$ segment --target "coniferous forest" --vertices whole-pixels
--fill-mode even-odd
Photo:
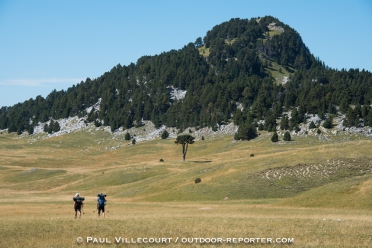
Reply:
[[[141,125],[143,120],[151,120],[157,128],[162,125],[184,129],[188,127],[215,127],[232,121],[241,127],[237,139],[249,139],[255,137],[255,127],[273,132],[277,124],[276,120],[283,116],[283,111],[292,111],[291,119],[282,118],[281,123],[285,129],[294,130],[304,119],[305,114],[317,114],[322,118],[340,112],[346,115],[344,126],[372,126],[372,73],[360,69],[338,70],[330,68],[312,54],[302,40],[300,34],[289,26],[270,16],[260,18],[244,19],[235,18],[214,27],[203,38],[199,37],[179,50],[173,50],[153,56],[142,56],[137,62],[124,66],[119,64],[96,79],[89,78],[65,90],[59,91],[54,90],[45,98],[40,96],[9,107],[3,106],[0,110],[0,128],[20,134],[26,131],[32,134],[34,126],[49,120],[87,115],[86,109],[101,100],[99,111],[91,111],[88,115],[87,121],[110,126],[112,131],[120,127],[127,128]],[[273,76],[274,64],[278,69],[278,74],[283,70],[290,72],[289,79],[285,84],[279,83]],[[187,91],[185,96],[182,100],[171,96],[172,89]],[[48,132],[59,130],[58,123],[53,122],[44,130]],[[264,124],[257,124],[261,120],[265,120]]]

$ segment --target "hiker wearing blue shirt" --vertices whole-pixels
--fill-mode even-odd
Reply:
[[[105,211],[106,199],[104,198],[107,196],[101,193],[97,195],[98,199],[97,197],[97,203],[98,217],[100,217],[100,212],[102,211],[103,218],[105,218]]]

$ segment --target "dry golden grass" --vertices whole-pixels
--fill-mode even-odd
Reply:
[[[198,48],[198,50],[200,55],[206,58],[207,57],[209,56],[210,52],[210,48],[205,48],[205,45],[204,45]]]
[[[108,247],[115,246],[115,237],[135,238],[172,238],[172,243],[166,246],[173,247],[185,247],[181,242],[181,238],[232,238],[285,238],[294,239],[294,247],[368,247],[371,238],[372,224],[371,212],[364,210],[346,210],[274,207],[266,204],[256,204],[252,201],[165,203],[137,203],[123,202],[119,200],[110,200],[107,206],[108,213],[105,219],[99,219],[94,212],[94,199],[88,199],[81,219],[74,220],[73,215],[72,204],[65,201],[51,202],[44,198],[44,202],[38,202],[34,203],[19,201],[14,204],[0,204],[0,217],[2,221],[0,236],[0,247],[73,247],[78,246],[76,241],[77,237],[82,237],[86,245],[86,237],[106,238],[113,243],[96,246]],[[209,245],[215,247],[229,247],[233,246],[225,241],[222,245]],[[186,246],[196,247],[201,246],[195,242]],[[282,244],[271,244],[270,247],[284,246]],[[143,245],[139,247],[150,247],[158,245]],[[247,244],[234,244],[236,246],[244,246]],[[174,243],[178,236],[180,242]]]
[[[120,137],[113,140],[109,133],[101,132],[92,134],[83,132],[42,140],[31,137],[20,138],[12,134],[0,138],[0,186],[3,194],[0,200],[0,247],[76,247],[76,237],[102,237],[114,242],[116,237],[139,238],[161,237],[166,238],[227,238],[251,237],[276,238],[294,238],[294,247],[368,247],[371,239],[372,223],[372,178],[370,173],[346,177],[285,197],[261,197],[249,198],[252,188],[247,187],[247,176],[275,168],[294,168],[299,164],[326,164],[329,159],[361,164],[372,160],[370,154],[371,140],[359,137],[352,137],[351,141],[347,141],[341,136],[332,137],[332,141],[323,142],[313,137],[292,137],[294,141],[274,143],[270,141],[271,133],[262,132],[257,139],[250,141],[233,141],[232,136],[209,138],[189,146],[186,162],[182,162],[181,147],[174,144],[173,140],[154,140],[130,146]],[[108,194],[107,219],[98,219],[95,212],[95,196],[102,191]],[[78,191],[86,198],[83,219],[74,220],[72,196]],[[263,181],[258,193],[266,194],[275,190]],[[207,246],[216,247],[246,246],[247,244],[223,244]],[[135,244],[139,247],[159,247],[157,244]],[[171,243],[167,247],[182,247],[187,245]],[[110,243],[101,247],[128,245]],[[271,247],[286,246],[282,244],[264,244]],[[104,148],[119,145],[120,149],[114,150]],[[198,184],[193,183],[198,176],[203,181]],[[194,243],[186,246],[197,247],[201,245]],[[158,162],[161,157],[165,162]],[[260,244],[249,244],[253,247]]]
[[[275,35],[279,35],[284,32],[280,30],[270,30],[269,33],[270,37],[273,37]]]

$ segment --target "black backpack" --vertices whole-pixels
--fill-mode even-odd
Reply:
[[[78,206],[84,205],[83,204],[84,198],[82,197],[74,197],[73,200],[75,201],[75,205]]]

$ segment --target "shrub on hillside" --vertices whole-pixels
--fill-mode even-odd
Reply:
[[[162,140],[163,139],[167,139],[169,136],[169,132],[168,134],[167,130],[164,130],[161,135]]]
[[[48,132],[49,128],[48,124],[46,123],[45,122],[43,129],[44,132]]]
[[[269,124],[267,128],[268,133],[269,132],[272,132],[273,130],[273,128],[271,124]],[[275,129],[274,128],[274,130],[275,130]]]
[[[312,120],[311,123],[309,125],[309,129],[313,129],[317,127],[316,126],[314,122]]]
[[[329,129],[333,128],[333,124],[332,121],[333,123],[332,117],[328,117],[324,123],[323,122],[323,127]]]
[[[58,122],[59,121],[55,121],[53,127],[52,128],[53,132],[57,132],[60,131],[60,126]]]
[[[94,124],[96,127],[100,127],[102,125],[100,121],[96,120],[95,119]]]
[[[260,131],[264,130],[264,126],[261,122],[258,127],[259,132]]]
[[[201,182],[201,179],[200,178],[196,178],[195,181],[196,184]]]
[[[253,139],[257,137],[257,131],[255,127],[253,126],[246,125],[242,124],[244,125],[240,125],[237,132],[234,136],[234,139],[237,140],[249,140]]]
[[[278,142],[279,138],[278,140],[278,136],[277,132],[274,132],[273,136],[271,137],[271,141],[274,142]]]
[[[27,130],[29,134],[30,135],[34,133],[34,128],[31,124],[27,129]],[[2,134],[2,133],[1,132],[1,134]]]
[[[291,141],[291,136],[289,132],[287,132],[289,131],[285,132],[283,139],[285,141]]]

